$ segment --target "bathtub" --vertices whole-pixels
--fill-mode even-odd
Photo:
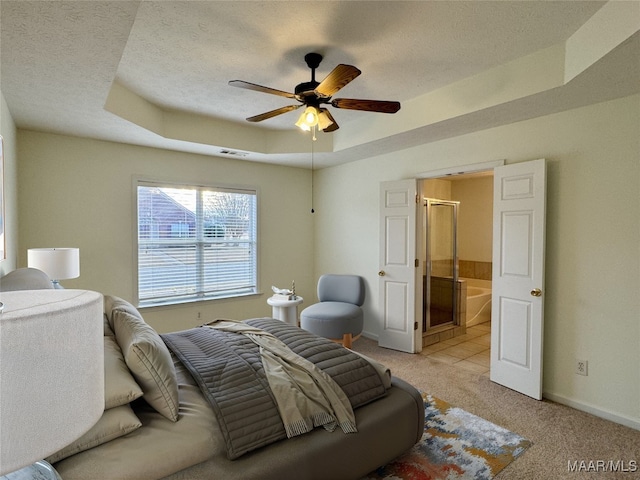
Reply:
[[[472,279],[460,279],[466,281],[467,286],[466,307],[466,325],[467,327],[491,321],[491,281]]]

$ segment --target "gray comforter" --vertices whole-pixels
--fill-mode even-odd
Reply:
[[[162,335],[163,340],[191,373],[214,410],[226,444],[228,457],[233,460],[250,451],[287,437],[286,432],[260,358],[259,346],[243,335],[207,328],[195,328],[189,330]],[[334,343],[305,331],[270,318],[249,320],[245,323],[269,332],[286,344],[291,350],[312,363],[329,375],[344,391],[353,409],[385,395],[386,390],[383,380],[377,370],[360,356]]]

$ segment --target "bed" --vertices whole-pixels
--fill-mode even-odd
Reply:
[[[252,319],[241,322],[215,322],[211,325],[160,335],[147,324],[138,310],[123,299],[105,295],[104,333],[105,357],[105,411],[99,422],[79,440],[48,458],[64,480],[109,479],[314,479],[358,479],[410,449],[423,436],[424,408],[420,394],[411,385],[386,373],[381,366],[334,343],[271,318]],[[339,397],[348,396],[357,432],[345,433],[342,422],[332,431],[319,425],[307,432],[291,433],[265,412],[274,409],[258,403],[259,397],[275,397],[268,389],[257,392],[256,384],[269,384],[264,377],[264,346],[257,345],[254,330],[259,331],[258,337],[285,344],[323,377],[329,375],[341,387]],[[20,269],[0,279],[0,290],[48,288],[39,271]],[[256,376],[246,391],[235,383],[238,377],[247,384],[246,368],[253,368]],[[230,360],[220,355],[228,350],[240,357]],[[237,323],[243,332],[231,332]],[[231,412],[232,417],[223,417],[221,411]],[[239,369],[234,376],[229,364]],[[192,369],[203,368],[205,372],[201,374]]]

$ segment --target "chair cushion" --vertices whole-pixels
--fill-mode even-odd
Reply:
[[[361,308],[355,305],[349,303],[335,302],[322,302],[310,306],[304,309],[301,313],[300,319],[302,328],[315,334],[325,338],[336,339],[341,339],[345,333],[350,333],[355,336],[360,334],[363,329],[363,312]]]
[[[351,303],[359,306],[363,305],[365,298],[365,292],[364,281],[362,277],[354,275],[347,275],[325,274],[320,277],[317,288],[318,298],[321,302],[342,302]]]

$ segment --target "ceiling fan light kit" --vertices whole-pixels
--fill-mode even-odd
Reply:
[[[305,61],[311,70],[311,80],[297,85],[292,93],[239,80],[231,80],[228,85],[285,97],[297,100],[301,105],[290,105],[247,118],[251,122],[259,122],[296,109],[305,106],[305,110],[295,124],[304,131],[308,131],[317,126],[326,133],[333,132],[340,127],[327,109],[320,106],[326,103],[336,108],[385,113],[396,113],[401,107],[399,102],[392,101],[346,99],[332,99],[333,95],[361,74],[360,70],[351,65],[339,64],[320,82],[315,81],[315,71],[318,67],[323,57],[317,53],[308,53],[305,57]]]
[[[310,126],[306,123],[305,116],[304,112],[295,124],[299,128],[304,131],[309,131],[311,130],[311,126]]]
[[[327,129],[333,125],[335,125],[335,123],[330,116],[327,109],[319,109],[318,120],[318,124],[319,128],[326,132],[333,131]]]
[[[304,131],[310,131],[312,127],[318,125],[319,117],[319,112],[317,108],[312,106],[308,106],[295,124]]]

